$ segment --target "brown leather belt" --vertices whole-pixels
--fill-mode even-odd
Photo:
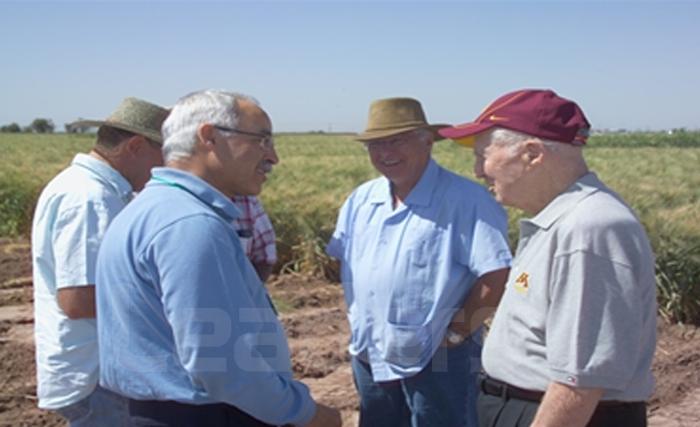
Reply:
[[[507,399],[511,398],[539,403],[544,395],[544,392],[524,389],[503,382],[482,374],[480,380],[480,386],[482,391],[486,394],[501,397]],[[599,401],[597,406],[602,407],[606,407],[637,404],[645,402],[605,401]]]

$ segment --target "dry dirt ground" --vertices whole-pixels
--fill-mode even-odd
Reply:
[[[341,410],[345,426],[357,425],[357,402],[346,348],[348,329],[344,315],[340,286],[304,276],[286,275],[273,278],[268,285],[282,312],[281,317],[287,331],[292,352],[293,368],[297,377],[309,385],[315,398]],[[0,426],[64,426],[63,422],[56,416],[36,408],[33,336],[32,285],[28,242],[21,240],[0,240]],[[649,425],[653,427],[671,427],[700,426],[700,333],[696,327],[665,324],[659,321],[659,337],[654,369],[657,379],[657,391],[649,406]]]

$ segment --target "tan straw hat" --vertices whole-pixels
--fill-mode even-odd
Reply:
[[[167,109],[134,97],[129,97],[124,99],[114,112],[104,120],[82,120],[69,124],[73,127],[86,126],[99,126],[106,125],[115,128],[128,131],[145,137],[160,144],[163,143],[161,132],[161,127],[170,112]]]
[[[449,126],[445,124],[428,124],[420,102],[411,98],[389,98],[373,101],[370,107],[367,127],[365,131],[354,138],[359,141],[368,141],[388,137],[418,129],[427,129],[431,130],[436,141],[445,138],[437,133],[437,130]]]

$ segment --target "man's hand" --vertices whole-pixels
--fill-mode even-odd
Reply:
[[[261,282],[265,283],[271,274],[272,272],[273,266],[264,261],[262,262],[254,262],[252,263],[261,281]]]
[[[475,331],[482,326],[483,322],[494,312],[503,294],[505,288],[505,284],[510,270],[508,267],[487,273],[479,277],[474,284],[463,306],[454,316],[448,328],[458,334],[468,337]],[[445,344],[449,347],[449,343]]]
[[[577,388],[555,382],[551,382],[538,409],[531,427],[582,427],[586,425],[591,417],[603,393],[603,389],[583,388]]]
[[[341,419],[340,414],[338,410],[327,406],[317,402],[317,407],[316,412],[310,423],[305,426],[308,427],[341,427]]]
[[[460,345],[470,337],[466,336],[459,333],[455,332],[448,328],[441,344],[442,347],[452,348]]]

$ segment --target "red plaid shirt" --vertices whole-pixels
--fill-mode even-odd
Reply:
[[[234,227],[238,230],[248,230],[248,238],[241,237],[244,248],[249,259],[254,263],[264,262],[271,265],[275,264],[277,260],[276,244],[276,238],[273,227],[259,200],[254,196],[236,196],[231,199],[242,213],[240,217],[234,220]]]

